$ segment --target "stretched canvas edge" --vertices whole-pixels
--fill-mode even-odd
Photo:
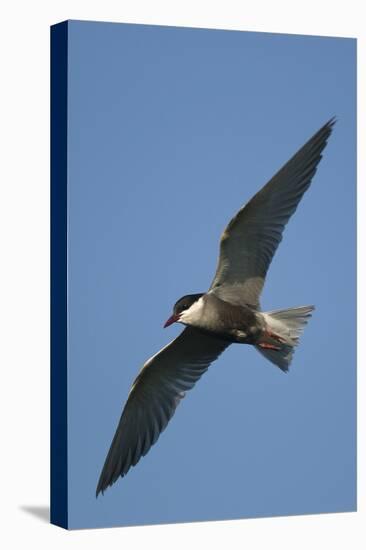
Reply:
[[[50,522],[64,528],[68,528],[68,508],[67,435],[67,141],[68,31],[68,21],[51,26],[51,183],[51,293],[51,405],[50,440],[51,444],[50,509]]]

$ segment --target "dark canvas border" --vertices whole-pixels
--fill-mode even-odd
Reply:
[[[68,518],[67,429],[67,121],[68,21],[51,26],[51,236],[51,384],[51,495],[50,518],[51,523],[67,528]]]

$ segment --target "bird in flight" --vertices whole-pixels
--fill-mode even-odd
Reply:
[[[186,391],[191,389],[211,364],[232,343],[251,344],[270,361],[284,371],[288,370],[301,333],[311,314],[314,306],[305,306],[266,312],[261,311],[259,299],[270,263],[281,240],[283,231],[289,219],[296,209],[303,195],[310,185],[335,122],[333,117],[301,147],[298,151],[247,204],[242,207],[229,223],[221,236],[219,258],[216,272],[209,290],[205,293],[187,295],[179,299],[174,306],[172,315],[163,326],[167,327],[176,322],[186,326],[180,335],[149,359],[144,365],[132,385],[98,482],[96,495],[105,490],[123,476],[146,454],[170,421]]]

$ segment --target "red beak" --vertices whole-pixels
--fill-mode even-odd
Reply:
[[[179,319],[179,316],[174,314],[165,322],[164,327],[165,328],[169,326],[175,322]]]

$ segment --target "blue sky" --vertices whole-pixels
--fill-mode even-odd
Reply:
[[[69,365],[69,523],[72,528],[241,518],[355,510],[355,422],[355,296],[356,156],[355,152],[356,42],[350,39],[81,22],[69,23]],[[131,384],[143,362],[179,333],[182,327],[161,328],[177,299],[184,294],[206,291],[215,271],[220,233],[233,215],[325,121],[335,114],[338,120],[312,185],[288,225],[270,269],[262,298],[263,310],[315,303],[316,311],[303,336],[289,374],[284,374],[249,346],[231,346],[184,399],[168,427],[146,457],[101,497],[95,499],[96,483]]]

